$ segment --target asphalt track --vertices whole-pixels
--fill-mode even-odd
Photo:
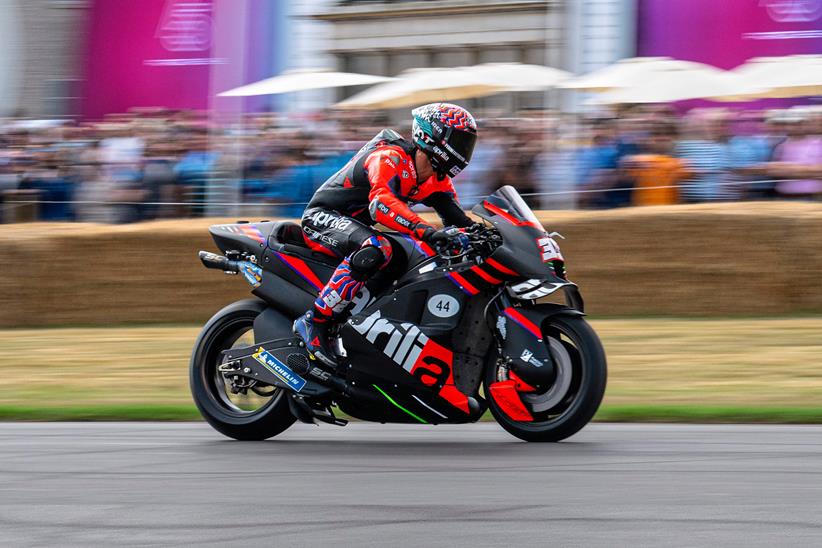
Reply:
[[[277,439],[245,444],[224,439],[203,423],[0,423],[0,546],[184,545],[213,546],[653,546],[822,546],[822,426],[593,425],[562,444],[528,444],[515,440],[492,423],[439,427],[353,424],[345,428],[297,425]]]

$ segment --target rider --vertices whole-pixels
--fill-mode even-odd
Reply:
[[[302,218],[303,236],[310,249],[343,259],[309,311],[294,322],[294,331],[305,342],[307,350],[320,361],[331,367],[336,366],[336,354],[330,345],[329,328],[345,318],[352,301],[367,280],[388,264],[392,254],[391,243],[371,225],[378,223],[429,243],[437,243],[460,237],[458,228],[468,227],[473,223],[460,207],[450,178],[461,172],[469,164],[477,137],[477,127],[473,116],[464,108],[449,103],[433,103],[413,109],[412,143],[390,129],[384,129],[362,148],[342,169],[327,180],[314,194]],[[435,209],[447,228],[435,230],[409,208],[415,203],[421,203]]]

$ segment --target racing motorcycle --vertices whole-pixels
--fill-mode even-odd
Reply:
[[[606,359],[600,340],[584,318],[584,305],[577,286],[566,278],[565,262],[553,233],[548,233],[514,188],[505,185],[471,210],[484,221],[465,233],[463,245],[434,248],[410,235],[386,232],[394,250],[392,261],[363,287],[353,304],[350,317],[332,333],[340,360],[336,370],[320,367],[292,331],[292,321],[311,307],[317,293],[340,261],[308,249],[298,225],[291,222],[241,222],[211,226],[210,232],[222,255],[200,250],[199,256],[204,266],[244,277],[256,298],[234,302],[216,313],[206,324],[196,342],[190,365],[190,383],[195,403],[204,418],[220,433],[239,440],[262,440],[279,434],[297,422],[347,424],[334,410],[364,421],[434,424],[475,422],[487,412],[510,434],[527,441],[559,441],[576,433],[591,420],[600,405],[606,385]],[[548,302],[557,290],[564,294],[564,303]]]

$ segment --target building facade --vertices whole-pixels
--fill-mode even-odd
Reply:
[[[393,76],[409,68],[424,67],[451,67],[493,62],[517,62],[551,66],[575,72],[586,72],[633,54],[635,47],[635,0],[395,0],[391,1],[344,0],[329,3],[312,15],[314,19],[328,24],[324,34],[327,55],[333,58],[339,70]],[[508,94],[479,101],[483,106],[508,110],[519,107],[561,106],[566,99],[555,93]],[[346,90],[337,96],[341,98],[359,90]]]
[[[62,116],[74,113],[78,110],[81,77],[83,70],[87,0],[0,0],[0,116],[21,115],[41,118]]]

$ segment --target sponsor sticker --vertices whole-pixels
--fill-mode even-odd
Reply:
[[[507,325],[506,316],[500,315],[497,319],[496,325],[497,329],[501,336],[504,341],[507,337]]]
[[[250,262],[245,261],[240,263],[240,270],[247,282],[255,288],[260,286],[263,272],[260,267]]]
[[[546,236],[537,239],[537,244],[540,250],[542,261],[545,263],[557,259],[564,260],[556,241],[550,237]]]
[[[523,362],[528,363],[536,367],[542,367],[543,363],[532,355],[534,353],[527,349],[524,349],[520,357]]]
[[[301,377],[279,360],[260,346],[257,351],[251,356],[272,373],[285,383],[296,392],[300,392],[305,385],[307,381]]]
[[[445,318],[451,317],[455,315],[459,312],[460,306],[456,298],[446,294],[440,294],[432,296],[428,301],[427,307],[430,313],[436,317]]]

